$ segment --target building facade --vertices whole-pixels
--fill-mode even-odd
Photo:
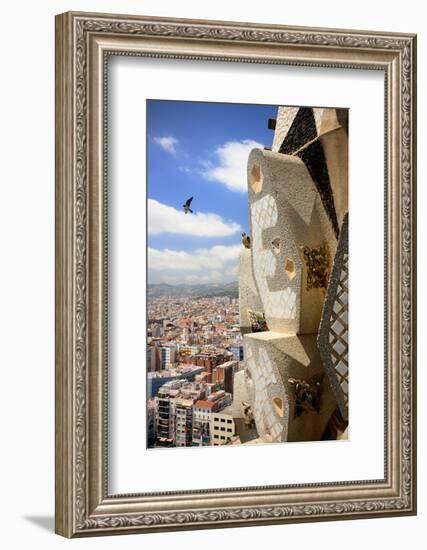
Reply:
[[[171,381],[163,385],[159,390],[155,401],[157,410],[156,415],[156,425],[157,439],[168,443],[174,441],[175,421],[175,399],[179,394],[179,390],[183,381],[177,380],[175,381]]]
[[[174,442],[177,447],[186,447],[190,446],[192,441],[193,419],[193,401],[190,399],[177,398],[175,401],[175,421]]]
[[[240,345],[234,345],[229,348],[233,356],[236,361],[240,362],[244,360],[244,348],[243,344],[238,344]]]
[[[233,383],[234,373],[238,370],[238,365],[237,361],[229,361],[215,367],[216,376],[215,381],[220,384],[227,393],[233,394]]]
[[[153,344],[149,344],[148,346],[147,344],[146,355],[147,364],[146,366],[147,370],[146,372],[148,373],[157,371],[160,365],[159,362],[159,357],[158,348]]]
[[[232,414],[217,412],[212,413],[211,430],[212,437],[211,439],[212,445],[217,446],[226,444],[230,442],[234,438],[235,434],[235,423]]]
[[[204,400],[199,400],[194,404],[193,411],[193,423],[192,446],[206,446],[211,445],[211,432],[212,412],[216,409],[217,405],[215,402]]]
[[[176,361],[176,346],[159,346],[160,360],[160,369],[163,370],[169,369]]]
[[[156,403],[154,399],[149,399],[147,405],[147,444],[150,448],[155,443],[157,436],[157,423],[156,418],[157,408]]]
[[[203,367],[197,367],[193,365],[186,365],[183,367],[179,367],[175,369],[171,369],[160,372],[161,371],[153,372],[148,372],[147,377],[147,393],[148,397],[155,397],[162,386],[174,381],[192,381],[199,374],[203,372]]]

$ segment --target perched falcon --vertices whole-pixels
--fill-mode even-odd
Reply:
[[[183,206],[184,212],[186,215],[188,212],[193,213],[193,212],[190,207],[191,203],[193,199],[193,197],[190,197],[185,203]]]
[[[251,247],[250,237],[244,232],[242,234],[242,244],[243,244],[245,248],[250,249]]]

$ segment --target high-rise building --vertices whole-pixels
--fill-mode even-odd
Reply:
[[[147,373],[150,372],[154,372],[158,370],[159,364],[159,357],[158,348],[153,344],[149,344],[151,345],[147,345],[146,352],[146,359],[147,363],[146,367],[147,369]]]
[[[216,375],[216,382],[221,384],[225,391],[226,392],[232,394],[233,392],[233,382],[234,372],[236,372],[236,361],[229,361],[215,367]]]
[[[159,323],[155,323],[151,325],[151,328],[152,336],[156,338],[160,337],[162,334],[163,333],[161,325]]]
[[[156,423],[157,439],[172,440],[174,439],[175,419],[175,402],[174,398],[179,394],[179,389],[183,383],[181,380],[174,380],[163,385],[159,390],[156,398],[157,412]]]
[[[195,364],[206,368],[207,372],[211,372],[214,367],[227,361],[231,358],[231,354],[224,350],[209,346],[204,348],[192,358]]]
[[[162,346],[159,348],[160,356],[160,369],[162,370],[169,369],[174,362],[175,364],[176,356],[176,346],[169,345],[167,346]]]
[[[177,398],[175,401],[175,422],[174,439],[176,447],[185,447],[190,446],[192,441],[193,419],[193,400],[189,399]]]
[[[157,410],[156,401],[153,399],[149,399],[147,403],[147,442],[148,446],[152,446],[156,440],[157,430],[157,425],[156,418]]]
[[[211,431],[211,441],[214,446],[223,445],[230,441],[235,435],[235,425],[233,417],[229,414],[222,412],[212,412]]]
[[[217,404],[214,402],[206,400],[197,400],[193,407],[193,422],[192,445],[195,446],[202,446],[211,445],[211,430],[212,412],[217,409]]]

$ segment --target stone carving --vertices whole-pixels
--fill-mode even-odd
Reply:
[[[268,329],[264,313],[251,310],[248,310],[248,315],[252,332],[262,332],[268,330]]]
[[[306,246],[302,247],[302,250],[307,270],[307,276],[306,287],[308,291],[314,288],[326,288],[329,276],[330,268],[330,254],[328,245],[325,243],[313,248]]]
[[[266,150],[255,149],[249,154],[247,171],[251,236],[251,265],[240,263],[240,277],[245,281],[249,276],[244,270],[250,270],[267,322],[266,331],[254,334],[245,333],[244,338],[248,394],[260,438],[267,442],[320,440],[337,405],[328,377],[324,377],[324,368],[317,344],[317,335],[332,263],[337,245],[338,223],[326,206],[332,198],[331,190],[321,192],[305,161],[297,155],[306,145],[309,138],[325,134],[333,125],[325,108],[314,115],[312,109],[281,108],[278,113],[275,136],[281,131],[279,151],[287,147],[288,154]],[[277,147],[277,139],[272,145]]]
[[[242,402],[243,410],[244,415],[245,425],[247,429],[253,429],[255,426],[255,422],[253,413],[250,404],[246,402]]]
[[[295,398],[295,403],[294,418],[308,412],[313,412],[320,413],[320,391],[321,381],[317,379],[306,381],[302,379],[289,378],[288,381],[294,388]]]
[[[251,405],[259,435],[265,442],[308,441],[320,439],[336,406],[336,401],[326,377],[323,381],[324,370],[317,345],[316,335],[287,335],[270,331],[244,335],[246,374],[246,382],[248,389],[248,400]],[[292,379],[321,381],[321,407],[318,414],[309,417],[300,414],[295,397],[295,388]]]

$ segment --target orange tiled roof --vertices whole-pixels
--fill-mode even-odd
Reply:
[[[217,403],[209,401],[205,400],[197,400],[194,406],[198,408],[206,408],[213,409]]]

